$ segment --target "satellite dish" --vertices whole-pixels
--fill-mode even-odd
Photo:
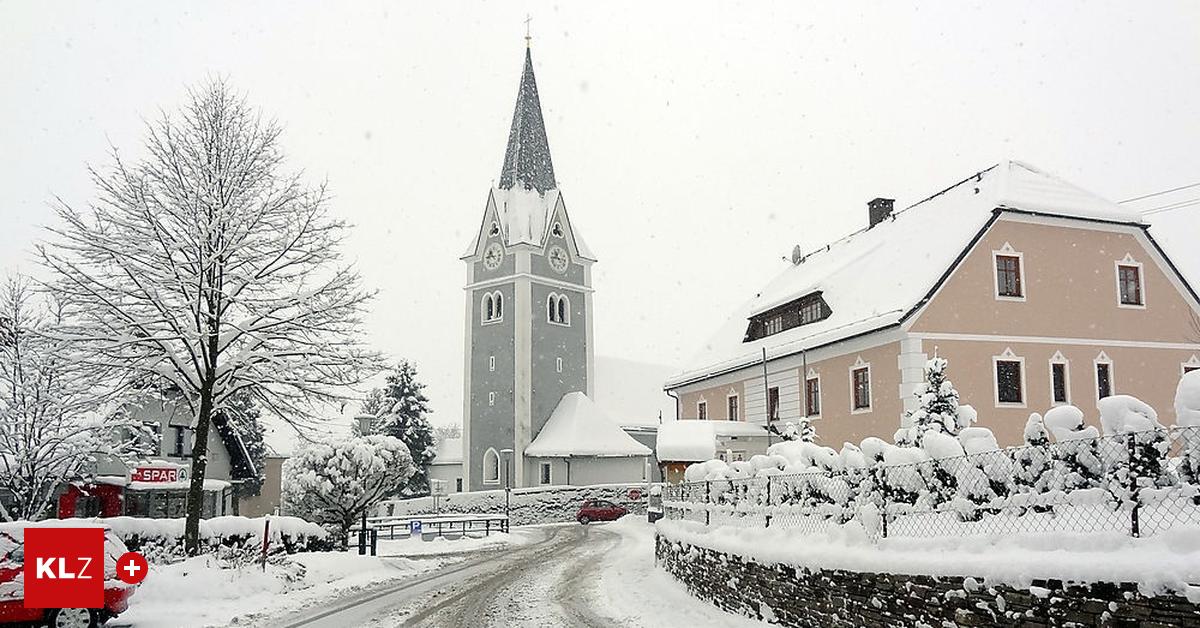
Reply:
[[[803,261],[803,257],[801,248],[798,244],[793,248],[791,256],[791,260],[794,265],[799,265]]]

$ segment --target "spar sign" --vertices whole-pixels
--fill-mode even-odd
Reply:
[[[187,480],[187,469],[182,467],[173,465],[148,465],[135,467],[131,475],[131,480],[136,482],[159,483],[173,483]]]

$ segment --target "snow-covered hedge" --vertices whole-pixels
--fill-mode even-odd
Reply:
[[[138,551],[154,563],[167,563],[184,558],[184,531],[185,519],[154,519],[130,517],[112,517],[89,520],[109,526],[130,550]],[[200,521],[201,542],[206,552],[214,552],[221,548],[256,548],[261,550],[267,517],[252,518],[237,516],[223,516]],[[295,517],[275,516],[270,518],[270,551],[291,553],[330,550],[331,543],[325,530],[320,526]]]
[[[1079,525],[1116,526],[1120,516],[1107,523],[1112,513],[1148,508],[1143,519],[1151,526],[1168,527],[1178,522],[1200,525],[1200,515],[1191,504],[1200,504],[1200,371],[1187,374],[1180,382],[1176,404],[1177,426],[1169,429],[1161,424],[1154,409],[1132,396],[1118,395],[1103,399],[1099,405],[1101,431],[1085,424],[1083,411],[1073,406],[1058,406],[1041,415],[1031,414],[1025,430],[1026,446],[1002,449],[989,429],[961,426],[955,435],[946,430],[927,430],[905,442],[919,442],[919,446],[897,446],[872,436],[857,446],[846,442],[840,451],[808,442],[790,441],[774,444],[764,454],[730,464],[716,459],[690,466],[685,473],[685,485],[671,488],[663,501],[678,516],[711,522],[714,512],[721,517],[751,517],[767,525],[783,516],[787,525],[821,528],[823,522],[843,523],[858,518],[873,535],[887,535],[887,524],[915,514],[951,514],[959,522],[978,521],[988,515],[1054,514],[1057,509],[1086,506],[1088,513],[1077,512]],[[927,517],[922,522],[929,530],[910,530],[916,534],[928,534],[947,524]],[[1126,516],[1121,524],[1139,531],[1137,518]]]

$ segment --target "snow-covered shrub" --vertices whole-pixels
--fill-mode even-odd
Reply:
[[[289,554],[300,552],[327,551],[333,548],[332,540],[321,526],[296,517],[281,516],[252,518],[237,516],[226,516],[201,520],[200,536],[203,552],[216,553],[225,548],[253,548],[261,554],[266,521],[270,521],[270,551]],[[123,516],[91,520],[107,525],[124,542],[128,549],[142,553],[150,563],[169,563],[184,559],[184,519],[153,519]]]
[[[1014,450],[1014,461],[1013,486],[1016,493],[1029,495],[1032,501],[1037,502],[1037,496],[1044,495],[1049,492],[1062,490],[1062,476],[1058,465],[1054,459],[1049,437],[1040,414],[1035,412],[1030,415],[1024,430],[1024,442],[1025,446]],[[1045,505],[1034,505],[1034,510],[1041,513],[1049,509]]]
[[[1180,429],[1182,447],[1179,471],[1185,482],[1192,484],[1200,484],[1200,370],[1194,370],[1183,375],[1178,384],[1174,401],[1174,407],[1176,415],[1176,426]]]
[[[1084,413],[1077,407],[1070,405],[1063,405],[1052,408],[1045,413],[1043,423],[1053,437],[1056,444],[1054,457],[1061,464],[1063,487],[1066,491],[1091,488],[1101,488],[1105,487],[1104,468],[1098,445],[1099,431],[1094,427],[1084,425]]]
[[[283,469],[283,499],[288,511],[337,528],[341,547],[345,550],[350,529],[360,517],[385,497],[398,491],[415,471],[408,447],[395,437],[380,435],[362,437],[321,440],[307,444],[285,463]]]
[[[768,448],[768,456],[786,459],[788,464],[783,469],[784,474],[773,480],[772,502],[804,506],[813,508],[828,507],[826,511],[829,516],[844,517],[854,496],[841,472],[842,464],[838,451],[801,440],[778,442]]]
[[[931,460],[918,466],[923,476],[926,489],[922,495],[921,505],[928,508],[935,508],[951,501],[956,497],[958,484],[958,472],[962,464],[962,458],[965,453],[957,439],[946,432],[934,430],[928,430],[921,436],[922,448]]]
[[[958,439],[966,455],[958,472],[959,497],[967,500],[978,507],[992,504],[1011,495],[1014,489],[1014,464],[1007,451],[1001,450],[993,433],[989,429],[980,427],[964,427],[959,434]]]
[[[1155,488],[1173,485],[1176,481],[1175,475],[1165,463],[1170,444],[1166,430],[1158,421],[1156,411],[1150,406],[1137,398],[1127,395],[1113,395],[1099,401],[1100,420],[1106,437],[1105,445],[1102,449],[1108,469],[1108,489],[1119,501],[1127,503],[1138,498],[1136,494],[1142,488]]]

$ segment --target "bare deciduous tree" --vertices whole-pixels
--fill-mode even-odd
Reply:
[[[380,368],[379,356],[362,345],[360,314],[370,294],[362,289],[358,273],[341,259],[339,248],[347,230],[344,222],[329,216],[326,189],[305,187],[298,174],[285,173],[277,123],[266,121],[222,81],[213,81],[194,91],[181,111],[148,125],[147,156],[136,164],[125,163],[116,152],[110,170],[91,170],[100,198],[84,211],[59,200],[57,210],[64,224],[54,229],[52,242],[39,248],[42,262],[57,275],[53,285],[71,304],[70,318],[78,323],[62,335],[85,351],[89,365],[101,373],[118,373],[126,384],[158,378],[181,390],[193,413],[195,431],[185,539],[188,554],[196,554],[210,422],[240,392],[299,429],[313,424],[328,404],[354,395],[350,388]]]
[[[122,421],[124,415],[103,413],[103,392],[86,379],[61,342],[49,335],[62,324],[63,308],[60,303],[36,292],[28,278],[17,276],[8,279],[0,289],[0,488],[7,496],[0,504],[0,516],[9,521],[38,519],[48,512],[55,491],[63,482],[83,478],[98,455],[120,455],[132,453],[137,443],[137,430]]]

